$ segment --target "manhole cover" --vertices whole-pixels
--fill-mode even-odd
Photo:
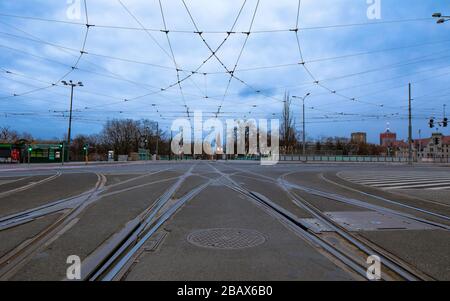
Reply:
[[[264,235],[258,232],[253,230],[239,229],[207,229],[205,230],[200,230],[192,233],[188,235],[187,240],[191,243],[197,246],[210,248],[223,249],[238,249],[254,247],[263,243],[267,240]]]

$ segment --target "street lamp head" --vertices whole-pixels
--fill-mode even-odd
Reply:
[[[312,94],[308,92],[306,95],[306,96],[310,96]]]
[[[440,13],[433,13],[432,17],[435,18],[441,18],[442,14]]]
[[[67,81],[63,80],[64,81],[60,81],[65,85],[68,85]]]
[[[446,22],[446,20],[442,18],[438,20],[437,19],[437,24],[441,24]]]

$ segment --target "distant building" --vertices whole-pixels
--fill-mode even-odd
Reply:
[[[351,142],[357,144],[366,144],[367,142],[367,134],[364,132],[356,132],[351,134]]]
[[[415,155],[420,159],[444,158],[448,158],[450,155],[450,136],[445,136],[441,133],[433,133],[431,138],[425,139],[418,139],[414,141],[413,147]]]
[[[401,157],[405,158],[409,156],[409,144],[406,142],[402,140],[398,141],[394,141],[386,146],[388,156],[392,156]]]
[[[430,159],[449,158],[450,156],[450,136],[445,136],[441,133],[433,133],[431,138],[421,139],[417,139],[413,141],[412,149],[414,157],[421,161],[432,160]],[[387,155],[393,155],[397,157],[408,157],[409,153],[409,143],[402,141],[395,141],[383,146],[386,146],[386,151]]]
[[[380,145],[384,147],[388,147],[392,145],[393,143],[397,141],[397,134],[392,132],[391,133],[389,129],[387,129],[386,132],[380,134]]]

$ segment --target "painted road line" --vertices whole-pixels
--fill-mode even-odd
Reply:
[[[436,184],[431,184],[407,185],[390,187],[382,188],[385,190],[398,189],[419,188],[429,189],[430,188],[436,188],[444,185],[444,187],[446,186],[447,188],[450,184],[450,182],[446,182],[448,183]]]
[[[424,181],[404,182],[386,183],[378,184],[374,185],[370,185],[370,186],[375,187],[383,187],[400,186],[404,185],[406,186],[410,185],[423,184],[445,184],[450,183],[450,180],[444,181],[434,180],[432,181]]]

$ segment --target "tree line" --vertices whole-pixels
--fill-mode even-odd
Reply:
[[[172,138],[159,128],[156,122],[146,119],[139,120],[125,119],[112,119],[105,123],[100,133],[91,135],[77,135],[71,142],[70,150],[71,156],[74,160],[82,160],[84,155],[84,147],[88,146],[90,155],[95,160],[105,160],[108,152],[112,150],[116,155],[128,155],[141,149],[146,150],[151,154],[171,155],[170,143]],[[335,137],[324,137],[315,140],[307,138],[307,154],[340,155],[381,155],[385,149],[375,144],[353,143],[349,138]],[[302,154],[302,131],[296,131],[294,115],[291,108],[292,104],[289,94],[285,92],[280,128],[280,153],[285,154]],[[44,140],[36,138],[28,133],[19,133],[7,127],[0,127],[0,143],[41,143],[56,144],[66,140],[68,138]],[[248,149],[248,131],[246,131],[246,149]]]

